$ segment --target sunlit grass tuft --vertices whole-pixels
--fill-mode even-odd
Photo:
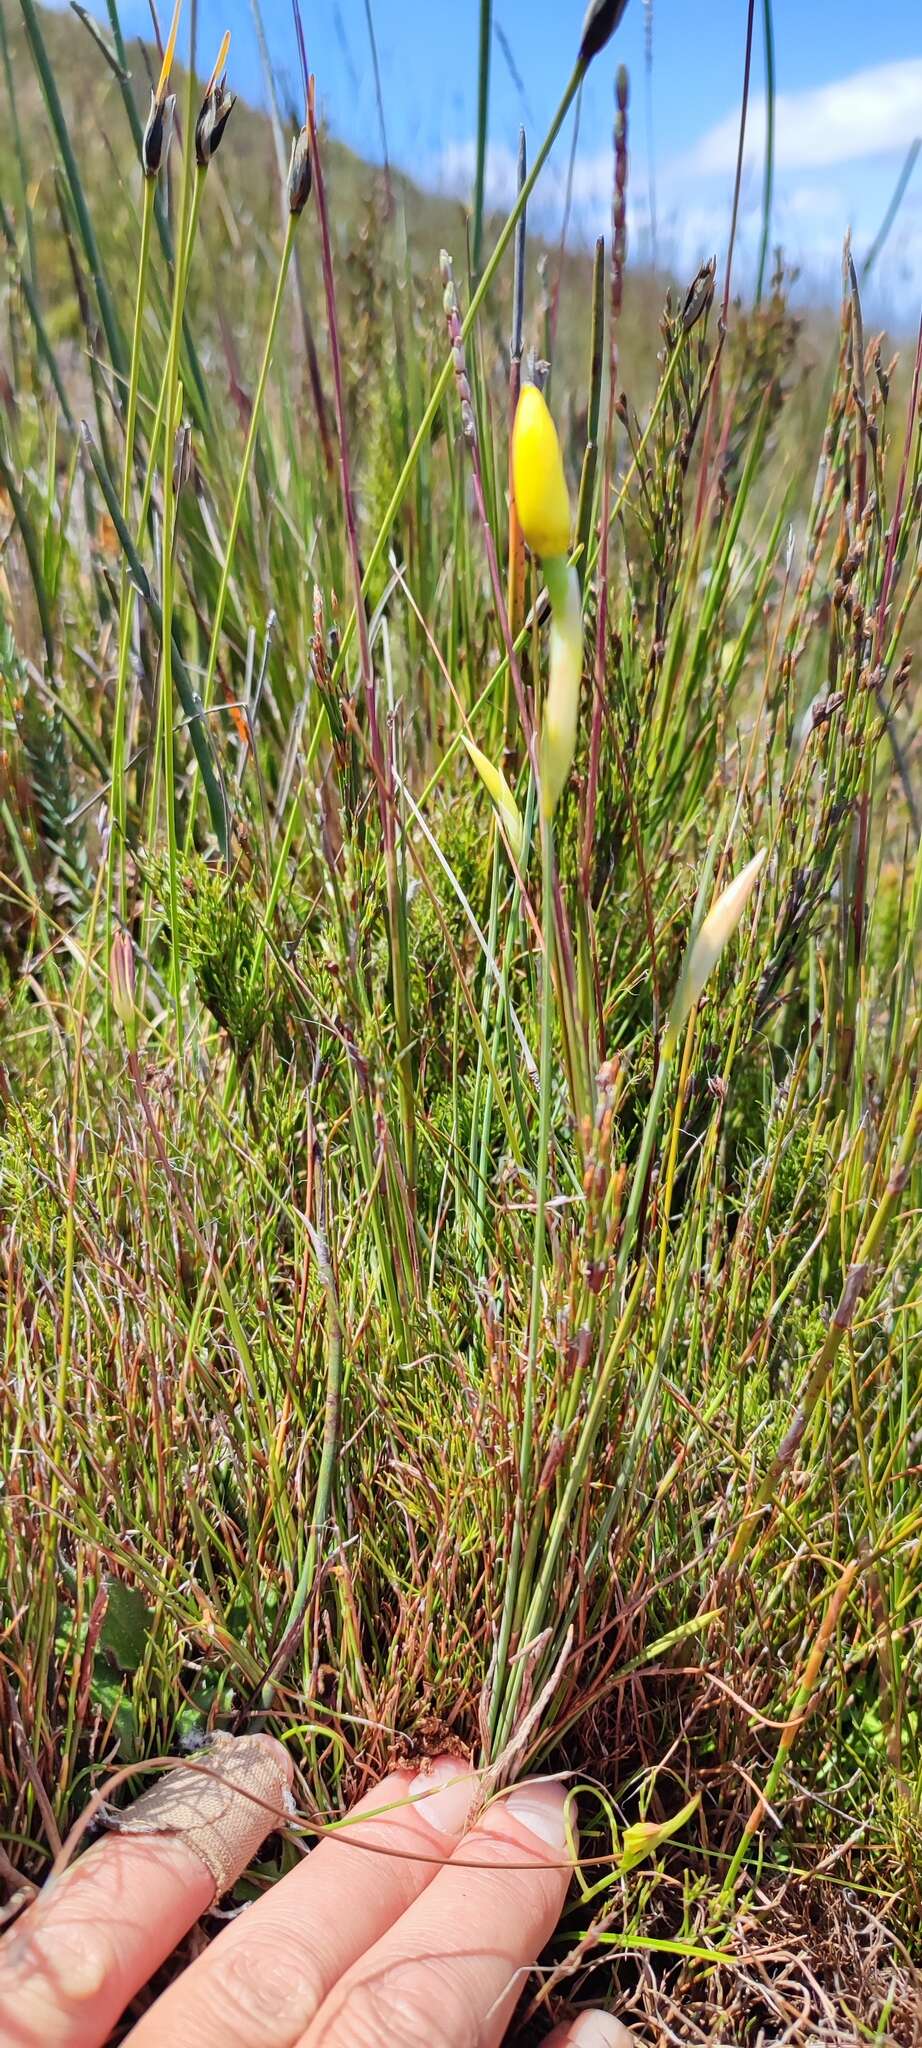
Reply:
[[[609,335],[602,261],[563,273],[585,349],[557,351],[551,415],[520,370],[550,331],[536,303],[510,322],[514,228],[583,75],[579,62],[505,224],[489,223],[467,293],[429,243],[407,238],[402,188],[355,220],[307,78],[292,158],[265,133],[266,217],[253,193],[247,111],[227,108],[218,59],[199,162],[165,146],[156,177],[113,71],[124,175],[109,192],[49,56],[43,15],[23,5],[62,179],[17,191],[4,312],[18,400],[3,416],[0,1195],[6,1314],[0,1402],[4,1856],[29,1879],[110,1767],[175,1750],[205,1728],[265,1722],[291,1746],[303,1807],[333,1813],[397,1752],[454,1743],[481,1762],[488,1790],[538,1766],[569,1771],[580,1790],[581,1877],[525,2027],[607,1987],[622,2011],[696,2041],[721,2010],[740,2042],[782,2023],[795,1981],[810,2041],[907,2040],[908,1959],[918,1942],[921,1761],[918,1701],[922,860],[915,828],[922,463],[918,355],[889,365],[849,284],[819,420],[781,281],[722,333],[711,264],[631,337],[638,385],[621,395],[629,97],[618,77]],[[511,423],[539,403],[540,461],[508,505]],[[68,293],[30,254],[68,232]],[[583,36],[590,57],[621,11],[593,6]]]

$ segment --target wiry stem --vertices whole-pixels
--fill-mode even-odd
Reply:
[[[342,497],[358,627],[360,664],[370,735],[372,766],[377,784],[385,862],[392,983],[397,1031],[397,1059],[405,1151],[404,1168],[409,1190],[415,1186],[415,1110],[406,949],[405,912],[398,874],[395,829],[396,806],[389,758],[382,743],[377,711],[377,696],[364,599],[368,577],[362,578],[347,436],[344,395],[331,244],[312,78],[308,90],[308,117],[318,213],[340,457]]]
[[[119,654],[113,723],[112,788],[113,835],[110,844],[110,873],[106,884],[109,905],[112,897],[112,862],[117,865],[119,881],[118,894],[119,915],[124,920],[126,897],[125,846],[127,799],[124,764],[128,657],[134,602],[127,559],[123,551],[120,574],[119,605]],[[156,184],[154,178],[144,177],[141,238],[126,413],[123,473],[120,507],[123,519],[127,522],[130,508],[139,386],[142,327],[146,303],[152,221]]]
[[[234,550],[239,531],[278,327],[299,216],[289,213],[268,328],[240,465],[230,523],[224,550],[220,581],[214,609],[209,647],[202,687],[203,706],[206,712],[211,704],[218,652],[225,614]]]
[[[858,1306],[870,1280],[871,1270],[900,1199],[908,1183],[922,1128],[922,1082],[919,1083],[884,1193],[853,1254],[827,1334],[810,1371],[804,1390],[778,1451],[761,1482],[752,1503],[741,1518],[721,1575],[721,1582],[731,1579],[747,1550],[754,1531],[774,1499],[786,1473],[793,1464],[847,1330],[851,1328]]]

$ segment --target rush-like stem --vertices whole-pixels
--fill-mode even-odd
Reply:
[[[39,1601],[54,1603],[56,1586],[55,1555],[58,1538],[58,1502],[65,1463],[64,1450],[71,1365],[75,1284],[78,1156],[88,986],[93,954],[92,944],[88,941],[79,986],[76,1010],[64,1229],[64,1251],[53,1431],[48,1494],[48,1511],[44,1534],[44,1562],[37,1579]],[[35,1694],[37,1717],[44,1711],[47,1695],[47,1656],[37,1674]],[[86,930],[92,935],[96,925],[103,879],[103,865],[99,867]],[[54,1638],[54,1628],[43,1631],[42,1640],[50,1654]],[[36,1743],[41,1741],[41,1724],[39,1718],[33,1732]]]
[[[185,282],[185,266],[180,266],[175,279],[167,357],[163,415],[163,515],[161,591],[162,619],[161,691],[161,743],[166,811],[169,907],[171,950],[171,982],[177,1038],[177,1058],[182,1054],[181,966],[178,934],[179,914],[178,855],[174,774],[173,713],[173,620],[175,577],[176,492],[174,474],[175,439],[181,409],[182,389],[179,380],[179,359]],[[183,186],[191,224],[206,172],[196,166],[194,197]]]
[[[787,1470],[792,1465],[833,1366],[845,1332],[849,1329],[890,1223],[908,1181],[922,1130],[922,1082],[919,1083],[883,1196],[853,1255],[828,1332],[813,1364],[798,1407],[793,1416],[776,1455],[763,1478],[750,1508],[742,1516],[720,1577],[725,1580],[734,1574],[747,1550],[754,1531],[773,1500]]]
[[[852,1560],[846,1566],[832,1594],[805,1667],[788,1720],[784,1726],[764,1790],[749,1815],[725,1876],[718,1904],[723,1905],[731,1898],[737,1877],[750,1844],[768,1812],[772,1810],[780,1783],[798,1733],[809,1713],[826,1654],[858,1571],[858,1561]]]
[[[658,1329],[662,1301],[669,1233],[670,1216],[683,1109],[688,1082],[694,1034],[695,1012],[694,1007],[689,1016],[686,1031],[680,1073],[675,1102],[664,1186],[661,1201],[662,1214],[656,1284],[654,1322]]]
[[[110,858],[107,882],[107,907],[111,907],[114,863],[119,870],[118,906],[121,919],[125,917],[125,835],[127,804],[124,765],[125,741],[125,702],[134,595],[130,582],[128,563],[123,551],[120,575],[119,604],[119,654],[114,713],[112,763],[112,809],[114,829],[110,843]],[[141,235],[126,414],[121,504],[122,517],[127,522],[130,507],[138,397],[143,319],[146,302],[152,224],[156,182],[153,178],[144,177]],[[107,930],[111,929],[111,918],[107,918]]]
[[[124,710],[134,608],[134,592],[130,575],[130,562],[126,556],[124,570],[128,600],[120,606],[118,665],[116,683],[116,736],[122,751],[122,777],[124,785]],[[135,547],[140,552],[147,523],[159,449],[161,445],[169,363],[169,354],[164,363],[154,420],[149,440],[149,447],[139,512],[134,532]],[[184,306],[193,247],[197,231],[204,180],[198,178],[194,184],[188,227],[179,248],[174,284]],[[123,787],[124,807],[121,815],[123,832],[127,825],[127,785]],[[151,784],[152,792],[156,792],[158,780],[155,766]],[[122,515],[127,525],[127,506],[123,500]],[[115,752],[113,748],[113,782],[115,778]],[[117,711],[120,704],[122,709],[120,718]]]
[[[491,1734],[496,1738],[506,1703],[506,1681],[515,1615],[523,1610],[529,1589],[523,1578],[523,1537],[533,1475],[535,1392],[542,1312],[548,1171],[550,1149],[554,996],[554,835],[552,819],[541,817],[543,955],[539,1068],[539,1121],[531,1291],[519,1462],[518,1495],[510,1548],[491,1699]]]
[[[302,1567],[282,1635],[279,1651],[263,1685],[262,1704],[264,1711],[270,1710],[289,1656],[293,1653],[300,1623],[305,1614],[316,1575],[321,1539],[329,1517],[339,1448],[342,1385],[343,1341],[334,1275],[327,1246],[319,1231],[312,1228],[311,1235],[319,1275],[327,1298],[328,1316],[326,1355],[326,1385],[323,1438],[309,1537]]]
[[[482,253],[488,120],[492,14],[491,0],[480,0],[480,22],[478,76],[478,117],[472,243],[472,269],[475,279],[479,271]]]
[[[240,467],[213,618],[209,648],[202,690],[203,706],[206,714],[211,704],[218,652],[226,607],[234,549],[239,531],[278,327],[294,245],[298,216],[289,212],[271,313]],[[190,809],[190,830],[194,809],[194,797]]]
[[[523,1643],[533,1642],[543,1629],[562,1548],[572,1535],[572,1514],[589,1469],[596,1439],[608,1406],[614,1373],[636,1311],[646,1276],[644,1262],[638,1258],[636,1273],[624,1308],[600,1366],[577,1443],[541,1549],[541,1569],[521,1621],[520,1636]],[[633,1177],[618,1259],[612,1282],[612,1300],[619,1298],[630,1256],[636,1250],[635,1235],[647,1175],[657,1135],[670,1062],[662,1059],[658,1068]],[[528,1668],[522,1659],[509,1672],[509,1684],[503,1697],[494,1687],[494,1711],[491,1721],[494,1753],[500,1753],[513,1732],[523,1680]],[[529,1547],[529,1555],[536,1558],[539,1544],[534,1540]]]
[[[347,431],[333,264],[323,169],[316,118],[313,77],[308,88],[308,119],[328,319],[330,352],[340,456],[342,500],[355,597],[353,617],[358,623],[360,664],[369,728],[371,762],[377,785],[384,854],[392,984],[397,1040],[397,1068],[404,1142],[404,1169],[408,1190],[415,1188],[415,1101],[409,995],[405,897],[398,868],[396,837],[396,809],[392,773],[380,732],[375,681],[364,601],[369,575],[362,578]]]

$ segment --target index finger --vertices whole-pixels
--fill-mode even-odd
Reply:
[[[157,2000],[130,2035],[131,2048],[163,2048],[164,2042],[183,2042],[183,2048],[291,2048],[340,1975],[375,1942],[437,1874],[457,1846],[474,1800],[478,1782],[468,1766],[446,1756],[416,1775],[398,1771],[368,1792],[339,1829],[324,1836],[315,1849],[248,1911],[226,1927],[204,1953]]]
[[[169,1816],[171,1788],[180,1787],[175,1816],[186,1832],[115,1833],[96,1843],[57,1877],[52,1877],[0,1944],[0,2048],[93,2048],[105,2041],[121,2012],[215,1898],[248,1864],[263,1838],[281,1819],[282,1793],[291,1776],[291,1761],[280,1745],[260,1734],[217,1747],[198,1775],[209,1792],[204,1826],[196,1830],[188,1783],[194,1771],[187,1765],[156,1781],[161,1816]],[[150,1806],[139,1800],[120,1815],[122,1825],[132,1829],[148,1821]]]

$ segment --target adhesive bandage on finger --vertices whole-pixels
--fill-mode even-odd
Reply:
[[[249,1864],[266,1835],[292,1810],[284,1754],[264,1738],[220,1736],[187,1763],[165,1774],[128,1808],[112,1816],[110,1824],[121,1833],[167,1835],[183,1840],[213,1876],[216,1899],[229,1889]]]

